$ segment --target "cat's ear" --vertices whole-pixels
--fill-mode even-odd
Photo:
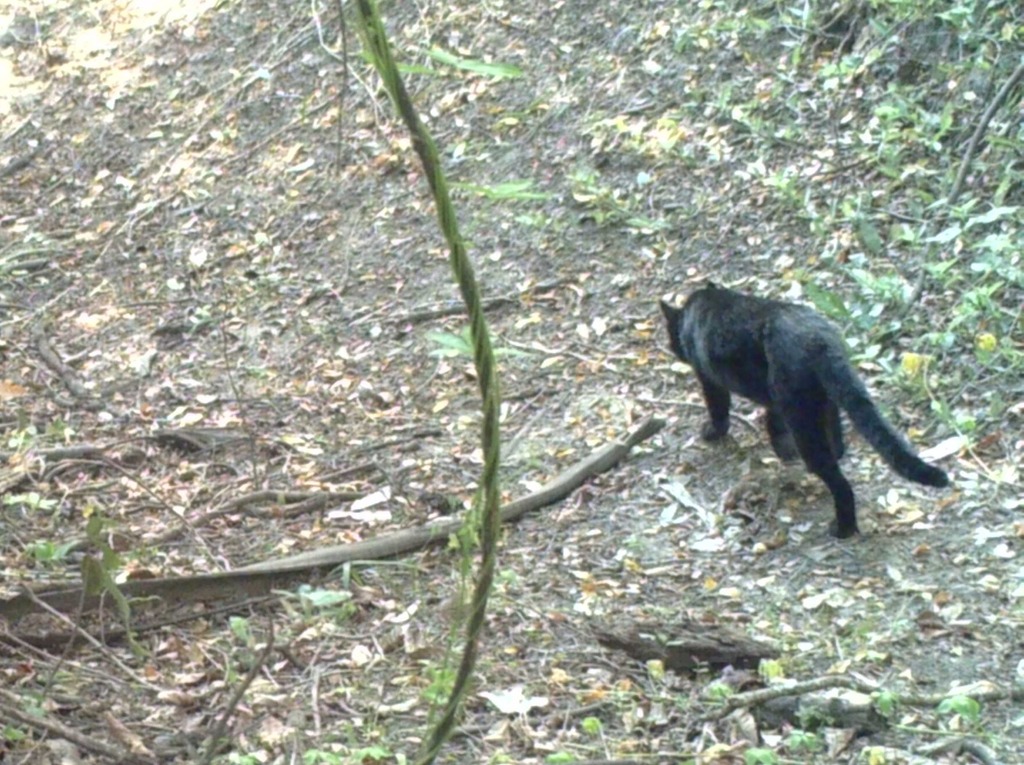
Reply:
[[[717,290],[723,289],[719,284],[709,279],[705,281],[704,286],[706,289]]]
[[[663,299],[658,302],[662,312],[666,319],[672,321],[680,313],[680,309],[673,306]]]

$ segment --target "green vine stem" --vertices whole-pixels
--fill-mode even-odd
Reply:
[[[478,646],[496,566],[496,546],[500,526],[498,472],[500,460],[499,415],[500,398],[495,362],[476,278],[457,224],[456,216],[434,142],[419,118],[397,69],[374,0],[356,0],[365,46],[399,114],[409,130],[413,146],[420,159],[437,208],[440,227],[449,247],[451,266],[469,316],[472,335],[474,360],[482,399],[483,422],[481,439],[484,459],[481,481],[482,510],[479,514],[481,561],[466,625],[466,642],[451,694],[439,719],[427,738],[419,765],[432,763],[452,731],[476,661]]]

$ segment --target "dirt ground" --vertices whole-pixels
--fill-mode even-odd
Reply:
[[[650,414],[670,424],[623,463],[570,496],[506,529],[475,686],[444,762],[544,762],[549,755],[645,761],[743,762],[744,738],[724,726],[690,724],[712,704],[704,694],[717,672],[666,676],[596,644],[591,628],[624,619],[725,625],[774,644],[789,679],[844,672],[898,692],[937,693],[973,683],[1006,689],[1024,672],[1024,579],[1017,489],[985,477],[1016,465],[1012,442],[985,466],[965,454],[944,459],[955,488],[936,492],[897,479],[857,437],[843,466],[857,493],[864,536],[841,544],[826,535],[832,502],[817,481],[774,461],[755,409],[740,403],[729,443],[708,446],[695,437],[703,414],[692,376],[669,358],[656,302],[710,278],[763,294],[797,297],[808,274],[843,295],[857,290],[836,263],[857,244],[850,232],[821,232],[751,172],[754,163],[820,173],[816,200],[842,199],[879,181],[844,169],[834,114],[800,75],[778,76],[797,33],[757,18],[755,5],[569,2],[388,3],[383,12],[415,101],[440,148],[501,356],[504,497],[519,498]],[[341,66],[336,7],[203,1],[172,6],[139,2],[6,3],[0,79],[0,427],[6,456],[86,444],[108,447],[102,458],[68,459],[7,489],[0,517],[2,596],[30,583],[79,580],[90,518],[104,521],[100,537],[120,554],[122,579],[213,572],[421,524],[471,503],[480,468],[479,405],[471,362],[453,346],[465,325],[429,193],[407,137],[350,27],[348,77]],[[174,611],[180,622],[102,647],[0,645],[2,685],[91,737],[124,745],[111,716],[162,762],[191,762],[273,628],[277,647],[230,718],[231,762],[394,762],[415,752],[449,671],[443,667],[459,608],[460,555],[443,546],[398,559],[351,566],[316,587],[353,597],[325,606],[286,595],[281,605],[200,603]],[[908,707],[884,733],[830,741],[827,754],[785,750],[786,729],[765,730],[764,744],[799,762],[860,762],[868,745],[915,751],[947,735],[970,733],[1007,763],[1024,762],[1021,706],[989,700],[977,720]],[[952,434],[934,421],[925,398],[877,378],[864,370],[887,415],[923,449]],[[376,505],[336,501],[309,513],[228,503],[263,488],[299,492],[387,492]],[[7,742],[9,762],[59,762],[37,735]],[[754,135],[729,118],[729,103],[759,103],[767,129]],[[484,695],[521,686],[537,707],[506,715]],[[67,628],[40,614],[6,626],[8,636]],[[924,294],[918,327],[941,321],[942,294]],[[519,76],[492,76],[479,62],[517,66]],[[876,263],[913,281],[912,264]],[[445,64],[432,47],[461,57],[462,67]],[[133,619],[155,616],[140,602]],[[941,754],[925,761],[975,761]]]

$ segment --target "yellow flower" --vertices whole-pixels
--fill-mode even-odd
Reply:
[[[976,345],[979,350],[987,352],[993,352],[997,347],[998,340],[992,333],[982,333],[976,337]]]
[[[925,364],[926,359],[925,355],[909,352],[903,355],[901,361],[901,368],[904,373],[910,377],[916,377],[920,375]]]

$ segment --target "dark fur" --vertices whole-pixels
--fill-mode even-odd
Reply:
[[[883,419],[846,356],[845,345],[836,328],[812,309],[794,304],[749,296],[711,284],[692,293],[680,309],[661,301],[661,308],[667,321],[672,352],[696,371],[710,416],[701,433],[709,442],[726,436],[729,426],[730,391],[766,407],[768,434],[775,453],[784,461],[800,456],[808,468],[826,484],[834,498],[836,517],[830,531],[840,539],[858,533],[853,490],[837,465],[845,450],[839,411],[844,410],[858,431],[897,473],[915,482],[936,487],[948,486],[947,473],[918,459],[902,436]]]

